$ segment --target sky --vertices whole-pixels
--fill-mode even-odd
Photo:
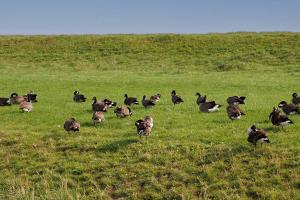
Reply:
[[[285,31],[300,32],[300,0],[0,0],[0,35],[11,34],[100,34],[163,33],[177,33],[181,34],[196,33],[217,33],[244,31],[258,32],[273,31]]]

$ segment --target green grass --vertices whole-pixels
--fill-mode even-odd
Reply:
[[[58,36],[0,36],[0,96],[6,96],[15,91],[21,94],[33,89],[39,96],[32,113],[20,113],[16,105],[0,108],[1,119],[0,140],[0,199],[213,199],[300,199],[300,116],[290,116],[295,124],[282,130],[272,125],[268,120],[269,112],[282,100],[290,101],[292,92],[296,91],[300,94],[300,33],[234,33],[230,34],[195,35],[172,35]],[[158,92],[162,94],[161,102],[153,108],[145,109],[140,106],[133,106],[133,117],[118,120],[111,109],[105,114],[106,120],[104,124],[96,128],[91,123],[91,109],[92,97],[109,98],[122,104],[125,92],[140,99],[144,94],[149,96]],[[242,106],[247,115],[237,122],[229,120],[226,113],[226,98],[232,95],[247,95],[246,104]],[[247,142],[247,128],[255,123],[259,127],[268,131],[271,144],[255,148]],[[152,134],[147,140],[137,138],[134,121],[149,114],[154,117],[154,126]],[[223,105],[220,112],[208,114],[200,113],[196,104],[196,92],[206,94],[209,100],[214,100]],[[74,117],[80,121],[82,126],[80,132],[75,134],[67,134],[63,129],[63,122],[70,117]],[[172,106],[170,92],[174,89],[186,100],[182,105]],[[72,101],[73,91],[78,89],[88,97],[87,102],[79,104]]]

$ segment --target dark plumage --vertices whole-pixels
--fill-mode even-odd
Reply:
[[[272,124],[277,126],[281,126],[283,127],[284,125],[293,124],[293,122],[284,114],[278,109],[277,110],[274,106],[273,108],[273,111],[270,113],[269,118],[271,120]]]
[[[104,114],[104,113],[100,111],[97,111],[93,113],[92,120],[95,126],[97,124],[95,123],[99,123],[99,124],[104,122],[105,119]]]
[[[142,99],[142,105],[146,108],[150,107],[155,106],[155,104],[152,100],[148,99],[147,100],[145,94]]]
[[[297,93],[293,93],[292,96],[293,97],[292,102],[293,103],[297,105],[300,104],[300,96],[297,95]]]
[[[282,109],[285,114],[289,115],[296,114],[300,114],[300,108],[299,106],[292,103],[291,104],[287,104],[287,102],[285,101],[281,101],[278,106],[279,107]]]
[[[136,121],[135,124],[135,125],[137,129],[137,136],[138,134],[141,138],[141,136],[145,136],[148,137],[151,133],[153,125],[153,120],[151,116],[146,116],[144,120],[141,119]]]
[[[79,131],[80,127],[80,123],[79,122],[74,119],[76,118],[71,118],[67,120],[66,120],[64,124],[64,128],[68,133],[70,132],[74,132]]]
[[[11,104],[19,104],[24,101],[26,100],[24,96],[20,96],[16,93],[12,93],[10,97],[10,100]]]
[[[124,118],[128,116],[131,116],[132,114],[131,110],[130,108],[126,106],[121,106],[123,107],[117,107],[114,111],[115,114],[116,112],[116,116],[120,118]]]
[[[177,95],[175,90],[174,89],[171,93],[171,99],[174,105],[176,104],[180,104],[180,103],[184,102],[182,98],[181,97]]]
[[[0,98],[0,106],[6,106],[11,105],[10,100],[10,98]]]
[[[262,144],[263,143],[270,143],[269,139],[268,138],[267,134],[264,130],[258,129],[257,129],[255,125],[252,125],[248,130],[248,142],[252,143],[255,147],[257,143],[258,142]]]
[[[97,101],[97,98],[95,97],[93,97],[92,109],[94,112],[99,111],[103,112],[107,112],[107,110],[108,106],[102,101]]]
[[[86,97],[82,94],[79,93],[79,91],[74,91],[73,101],[78,102],[85,102],[86,101]]]
[[[205,98],[206,100],[206,96],[200,96],[202,95],[198,92],[197,91],[196,96],[198,96],[197,100],[196,101],[197,105],[201,105],[199,104],[204,101]]]
[[[240,119],[242,115],[246,115],[245,114],[237,105],[231,104],[232,105],[228,105],[227,110],[228,117],[232,120]]]
[[[158,92],[158,94],[151,96],[150,99],[152,101],[155,103],[159,102],[161,97],[161,96]]]
[[[227,98],[227,103],[230,105],[234,105],[245,104],[244,100],[245,100],[246,97],[240,96],[241,97],[237,96],[232,96]]]
[[[220,105],[215,103],[215,101],[206,102],[206,96],[203,96],[205,97],[201,100],[199,108],[201,112],[216,112],[220,110],[218,109],[222,106]]]
[[[139,104],[138,100],[136,99],[138,98],[132,97],[128,97],[128,95],[126,94],[123,96],[125,97],[124,104],[130,106],[133,104]]]

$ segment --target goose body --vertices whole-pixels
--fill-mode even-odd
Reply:
[[[272,112],[270,113],[269,118],[271,121],[273,125],[278,126],[284,126],[289,124],[293,124],[293,120],[292,122],[285,114],[281,113],[279,109],[277,109],[274,107]]]
[[[71,118],[67,120],[66,120],[64,124],[64,128],[68,133],[70,132],[74,132],[79,131],[80,127],[80,123],[79,122],[74,119],[76,118]]]
[[[104,118],[104,113],[100,111],[97,111],[93,113],[92,120],[95,126],[98,122],[100,124],[104,122],[105,116]]]
[[[183,103],[184,102],[182,98],[181,97],[177,95],[175,90],[174,89],[171,93],[171,99],[174,105],[177,104]]]
[[[159,102],[161,97],[161,95],[159,94],[157,94],[152,96],[151,95],[150,100],[153,101],[155,103]]]
[[[236,105],[230,104],[232,105],[228,105],[227,110],[228,117],[232,120],[236,120],[241,118],[242,115],[245,115],[243,111]]]
[[[117,102],[114,102],[108,99],[105,99],[101,102],[104,102],[108,107],[109,108],[113,107],[117,105]]]
[[[205,112],[207,113],[211,112],[215,112],[219,111],[219,107],[220,109],[221,105],[215,103],[215,101],[206,102],[206,96],[204,96],[200,102],[199,108],[201,112]]]
[[[247,98],[243,96],[238,97],[240,96],[231,96],[227,98],[227,103],[230,105],[234,105],[245,104],[244,100]]]
[[[107,110],[108,106],[102,101],[97,101],[97,98],[95,97],[93,97],[92,109],[94,112],[99,111],[103,112],[107,112]]]
[[[133,97],[128,97],[128,95],[126,94],[123,96],[125,97],[124,102],[125,105],[131,106],[132,104],[136,104],[136,105],[140,103],[138,102],[137,98]]]
[[[19,106],[19,109],[23,111],[24,112],[31,112],[33,108],[33,106],[31,101],[28,97],[27,101],[22,101]]]
[[[123,107],[117,107],[114,111],[115,114],[116,112],[116,116],[120,118],[124,118],[132,115],[131,109],[130,108],[126,106],[121,106]]]
[[[6,106],[11,105],[10,98],[0,98],[0,106]]]
[[[206,97],[207,96],[200,96],[202,95],[198,92],[197,91],[196,96],[198,96],[196,102],[197,105],[200,105],[200,103],[205,101]]]
[[[155,104],[152,100],[148,99],[147,100],[145,94],[142,99],[142,105],[146,108],[150,107],[155,106]]]
[[[299,114],[300,114],[300,107],[297,105],[292,103],[290,104],[286,103],[288,102],[282,101],[281,101],[278,106],[278,107],[282,108],[283,112],[288,115]]]
[[[20,96],[16,93],[12,93],[10,97],[10,100],[11,104],[20,104],[21,102],[26,101],[25,97],[24,96]]]
[[[79,91],[74,91],[73,101],[78,102],[85,102],[86,101],[86,97],[82,94],[79,93]]]
[[[135,124],[135,125],[137,129],[137,135],[141,136],[145,136],[148,137],[151,133],[153,125],[153,118],[150,116],[146,116],[144,120],[141,119],[136,121]]]
[[[257,129],[255,125],[253,125],[249,128],[248,129],[248,142],[252,143],[255,147],[257,143],[270,143],[269,139],[268,138],[267,134],[264,130],[258,129]]]

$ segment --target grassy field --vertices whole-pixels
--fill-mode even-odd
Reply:
[[[281,100],[291,101],[291,93],[300,91],[300,33],[233,33],[229,34],[194,35],[112,35],[100,36],[94,35],[72,36],[0,36],[0,93],[2,97],[9,96],[13,91],[23,94],[33,89],[38,95],[38,102],[31,113],[19,113],[18,106],[0,107],[1,120],[0,139],[0,199],[300,199],[300,116],[290,116],[295,124],[281,129],[273,126],[268,120],[268,115]],[[97,128],[93,126],[91,120],[91,105],[93,96],[112,99],[122,106],[124,93],[141,99],[144,94],[148,96],[158,93],[162,94],[161,102],[153,108],[145,109],[140,105],[132,107],[133,114],[130,118],[118,119],[110,109],[106,114],[106,122]],[[247,114],[240,121],[229,120],[226,113],[226,98],[232,95],[242,95],[247,97],[246,104],[242,106]],[[255,123],[259,127],[268,131],[271,144],[255,148],[247,142],[247,128]],[[146,140],[137,138],[134,121],[150,114],[154,119],[154,127],[151,136]],[[209,100],[213,100],[223,105],[220,112],[207,114],[200,113],[196,101],[195,92],[206,94]],[[63,122],[70,117],[74,117],[81,122],[81,130],[75,134],[67,134],[63,129]],[[173,89],[186,100],[183,104],[174,107],[171,102],[170,93]],[[87,102],[78,104],[72,101],[73,90],[79,90],[88,97]]]

